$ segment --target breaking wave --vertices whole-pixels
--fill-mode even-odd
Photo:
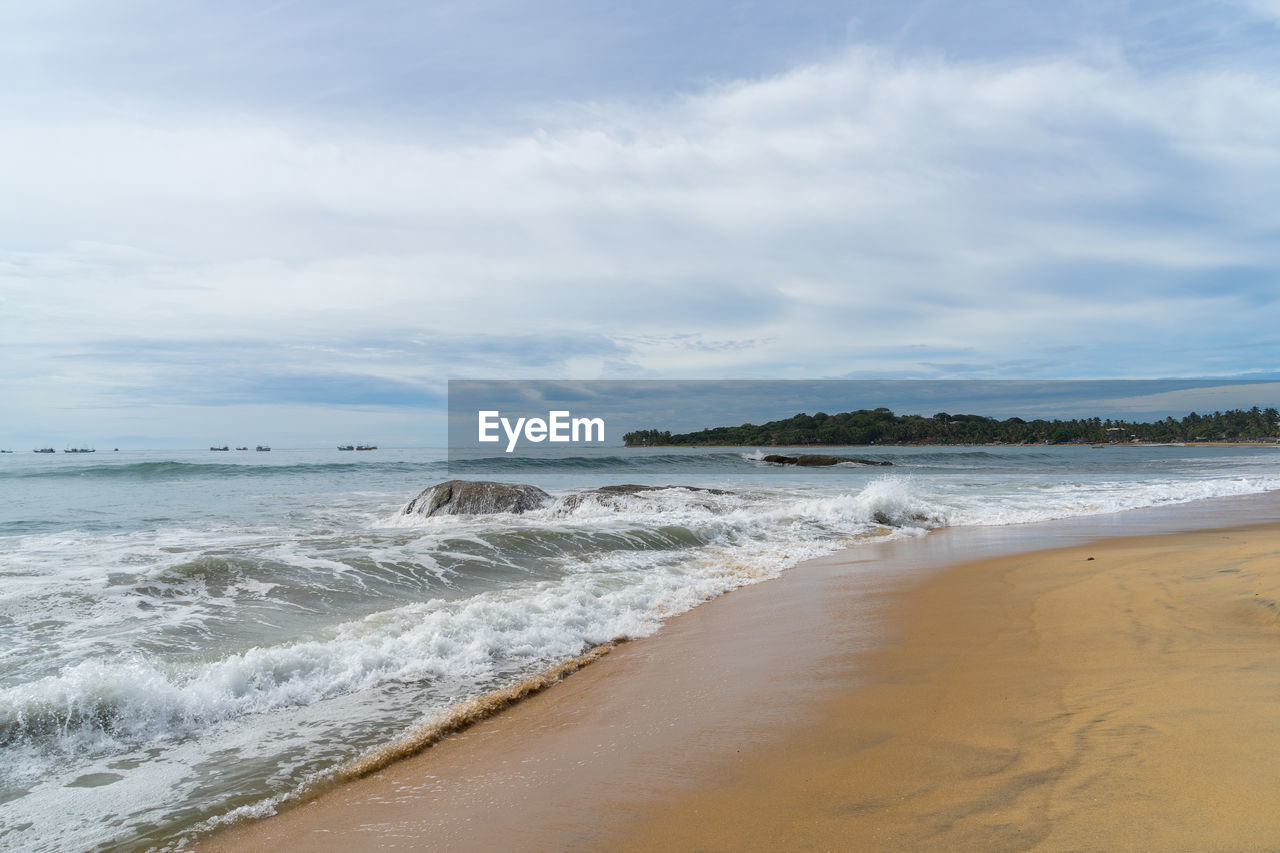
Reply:
[[[883,478],[852,494],[790,498],[773,492],[710,492],[673,488],[575,501],[562,494],[553,505],[518,516],[417,519],[395,516],[395,523],[448,532],[438,551],[457,554],[460,540],[476,543],[473,563],[490,553],[514,564],[532,560],[543,566],[524,583],[451,601],[439,599],[381,611],[298,642],[253,648],[204,664],[160,665],[140,657],[126,661],[86,660],[64,668],[59,674],[0,690],[0,745],[23,743],[70,750],[102,739],[133,745],[195,734],[219,722],[390,685],[466,680],[474,692],[578,654],[592,645],[650,634],[663,619],[738,586],[771,577],[804,558],[825,553],[876,527],[899,528],[906,536],[945,524],[947,511],[914,495],[905,479]],[[174,565],[163,577],[229,573],[227,561],[204,558]],[[466,584],[468,562],[457,563],[456,582]]]

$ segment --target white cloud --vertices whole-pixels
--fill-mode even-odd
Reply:
[[[544,114],[541,129],[462,144],[378,127],[286,123],[265,115],[57,110],[20,105],[0,117],[0,194],[22,202],[0,208],[0,330],[9,343],[32,345],[23,365],[38,372],[46,349],[119,338],[276,342],[422,333],[604,335],[619,339],[621,352],[579,354],[564,363],[577,374],[641,370],[653,375],[825,376],[852,372],[918,375],[964,362],[992,375],[1035,361],[1045,376],[1206,373],[1199,346],[1266,335],[1276,316],[1273,289],[1237,272],[1276,269],[1280,88],[1271,76],[1224,71],[1140,73],[1119,60],[959,63],[854,50],[834,60],[653,104],[597,103]],[[406,376],[449,375],[457,363],[442,357],[403,368]],[[671,335],[691,336],[701,347],[672,347]]]

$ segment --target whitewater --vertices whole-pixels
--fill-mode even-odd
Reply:
[[[822,449],[893,464],[795,468],[762,461],[775,448],[599,449],[564,458],[478,458],[449,464],[441,449],[382,450],[358,455],[315,449],[231,455],[206,451],[135,451],[86,455],[5,454],[0,464],[0,850],[166,849],[236,818],[268,814],[461,704],[512,685],[614,640],[647,636],[669,618],[745,584],[764,582],[806,559],[886,537],[920,537],[939,527],[1021,524],[1270,491],[1280,487],[1280,448],[1120,447],[906,447]],[[452,477],[530,483],[553,495],[545,506],[525,513],[423,518],[402,513],[421,489]],[[601,497],[591,489],[626,483],[670,488]]]

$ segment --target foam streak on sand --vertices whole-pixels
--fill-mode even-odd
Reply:
[[[518,702],[544,690],[606,655],[624,640],[620,639],[596,646],[583,654],[556,665],[507,687],[461,703],[416,728],[402,738],[363,757],[340,770],[333,780],[338,783],[354,781],[384,768],[395,762],[415,755],[433,746],[446,737],[460,732],[507,709]]]
[[[392,843],[407,849],[479,849],[518,836],[527,849],[720,850],[837,849],[1083,850],[1262,849],[1280,832],[1280,733],[1275,711],[1280,689],[1280,586],[1278,502],[1260,499],[1198,514],[1167,512],[1129,519],[1126,532],[1160,534],[1095,541],[1081,523],[1041,525],[995,536],[948,530],[920,540],[883,543],[808,563],[770,584],[748,588],[674,620],[655,637],[628,644],[585,672],[420,756],[338,789],[317,803],[212,839],[211,849],[319,849]],[[1167,530],[1221,522],[1232,515],[1268,524],[1168,535]],[[937,572],[928,566],[986,554],[988,558]],[[893,581],[868,568],[888,562],[897,568]],[[1070,547],[1009,555],[1033,544]]]

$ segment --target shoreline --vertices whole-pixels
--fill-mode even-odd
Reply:
[[[752,845],[752,838],[732,834],[740,827],[755,826],[758,834],[788,823],[751,794],[768,789],[758,780],[787,777],[778,763],[806,751],[796,732],[831,731],[832,709],[865,699],[886,682],[886,656],[911,646],[922,625],[907,614],[951,578],[966,578],[971,593],[992,590],[980,567],[1053,553],[1050,549],[1199,530],[1239,529],[1240,522],[1280,522],[1280,499],[1273,494],[1006,528],[948,528],[916,540],[866,544],[797,566],[777,579],[737,590],[673,619],[654,636],[627,643],[589,668],[424,752],[275,816],[234,826],[199,841],[199,850],[300,850],[392,844],[412,849],[483,848],[519,837],[529,849],[681,847],[695,843],[718,849]],[[769,792],[776,799],[806,788],[794,785]],[[756,802],[754,810],[735,815],[733,804]],[[809,760],[798,769],[812,774],[815,763]]]

